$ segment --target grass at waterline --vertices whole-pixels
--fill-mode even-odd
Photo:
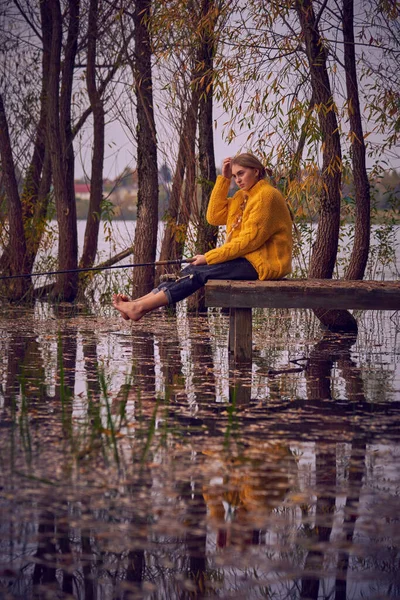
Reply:
[[[211,410],[209,414],[197,418],[188,412],[186,407],[175,401],[173,386],[167,386],[164,395],[154,398],[151,403],[141,397],[141,392],[137,385],[134,369],[127,374],[125,383],[118,398],[113,397],[103,368],[99,365],[97,383],[101,393],[96,397],[87,393],[85,414],[74,414],[71,402],[73,394],[60,375],[63,392],[57,397],[58,407],[48,412],[45,406],[41,408],[26,391],[29,386],[22,378],[19,397],[13,401],[3,415],[3,430],[0,448],[0,462],[4,476],[7,472],[11,480],[20,481],[22,486],[52,486],[63,496],[63,488],[85,475],[90,480],[96,472],[105,487],[117,485],[118,473],[123,474],[136,465],[138,476],[159,460],[160,456],[167,457],[170,448],[181,448],[185,455],[189,453],[194,440],[201,444],[206,455],[210,447],[214,453],[215,443],[212,436],[220,431],[222,444],[219,455],[229,461],[232,453],[239,459],[245,452],[245,445],[241,433],[241,408],[236,404],[240,393],[240,383],[232,389],[229,402]]]
[[[30,479],[57,484],[57,476],[53,481],[47,476],[41,475],[43,466],[48,474],[48,461],[55,462],[70,471],[82,464],[101,461],[106,468],[113,464],[118,468],[125,462],[135,463],[142,467],[155,456],[160,449],[166,449],[172,437],[185,444],[185,435],[190,430],[191,434],[206,434],[207,426],[203,423],[197,424],[185,415],[177,418],[181,405],[171,408],[171,398],[175,393],[174,386],[166,385],[164,394],[151,398],[143,398],[135,367],[128,372],[117,396],[110,391],[110,381],[101,362],[95,365],[96,380],[91,382],[91,389],[87,389],[86,397],[77,397],[67,383],[62,340],[59,334],[57,342],[58,385],[55,397],[51,399],[44,391],[44,382],[29,378],[29,374],[23,373],[18,377],[19,391],[6,405],[3,414],[3,443],[0,447],[2,457],[1,462],[8,465],[10,472]],[[237,429],[235,390],[231,397],[232,403],[220,406],[221,425],[225,430],[225,447],[229,446],[229,440]],[[43,436],[43,429],[49,431],[49,437]],[[9,457],[5,454],[7,447],[10,453]],[[93,388],[98,390],[97,394],[92,393]],[[10,443],[5,442],[7,435]]]

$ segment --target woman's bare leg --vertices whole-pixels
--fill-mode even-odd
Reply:
[[[147,313],[157,308],[168,305],[168,298],[164,291],[162,290],[154,294],[154,293],[148,294],[136,300],[131,301],[126,299],[126,296],[119,294],[114,294],[112,304],[119,311],[124,319],[129,320],[138,321]]]

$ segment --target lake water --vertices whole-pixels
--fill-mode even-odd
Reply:
[[[358,337],[333,335],[322,331],[311,311],[281,310],[254,310],[253,362],[250,368],[231,369],[227,350],[228,316],[215,310],[204,316],[189,315],[180,307],[175,315],[161,309],[136,324],[128,324],[106,307],[87,314],[68,306],[51,307],[42,302],[33,309],[2,308],[0,318],[0,599],[161,599],[218,598],[241,599],[386,599],[400,597],[400,459],[400,313],[358,312]],[[104,257],[124,248],[132,237],[131,223],[118,226],[118,249],[102,239]]]

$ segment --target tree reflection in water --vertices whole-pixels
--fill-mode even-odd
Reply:
[[[221,401],[221,368],[216,347],[227,342],[222,325],[219,339],[204,319],[191,319],[184,325],[164,315],[122,337],[115,334],[116,346],[105,354],[114,333],[90,326],[90,321],[56,316],[41,333],[31,317],[0,325],[5,333],[1,415],[0,594],[7,598],[144,598],[245,597],[307,598],[388,597],[399,590],[395,553],[382,564],[377,556],[400,543],[395,525],[397,496],[394,462],[388,463],[390,476],[381,491],[373,460],[382,453],[377,444],[382,443],[389,459],[398,452],[399,402],[372,403],[364,394],[365,369],[351,356],[355,339],[325,334],[311,349],[303,371],[296,368],[290,388],[284,370],[270,370],[265,398],[252,399],[251,371],[229,371],[230,402]],[[297,383],[306,390],[307,400],[282,394]],[[337,399],[338,376],[346,396]],[[74,392],[84,379],[86,392]],[[121,370],[130,375],[121,381]],[[358,582],[362,567],[364,582]]]

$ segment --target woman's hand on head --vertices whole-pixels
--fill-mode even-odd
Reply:
[[[199,255],[195,255],[192,259],[191,264],[197,266],[202,265],[206,265],[207,263],[205,256],[201,254],[197,254]]]
[[[222,174],[225,178],[230,179],[231,179],[232,175],[232,159],[230,157],[223,159],[222,168]]]

